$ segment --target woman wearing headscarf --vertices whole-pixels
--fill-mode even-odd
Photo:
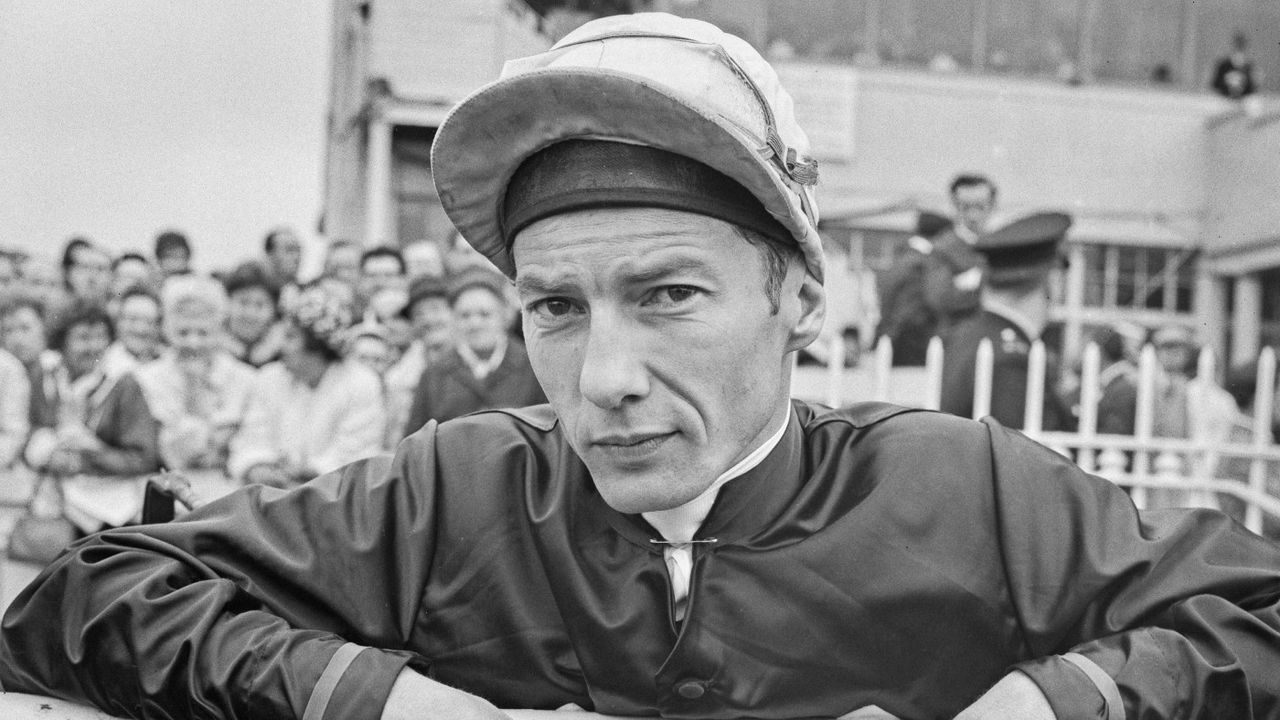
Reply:
[[[347,299],[324,284],[314,284],[301,290],[285,310],[285,338],[280,361],[263,367],[252,385],[244,422],[230,444],[229,473],[246,482],[288,487],[351,462],[380,453],[386,419],[378,376],[360,363],[342,361],[344,344],[353,320],[352,308]]]

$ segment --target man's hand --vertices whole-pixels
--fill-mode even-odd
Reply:
[[[404,669],[400,673],[392,687],[380,720],[431,720],[435,718],[454,720],[511,720],[509,716],[481,698],[444,685],[408,669]]]
[[[1014,671],[1005,676],[994,686],[974,703],[956,716],[955,720],[1002,720],[1006,719],[1029,720],[1056,720],[1054,712],[1038,686],[1026,675],[1018,671]]]

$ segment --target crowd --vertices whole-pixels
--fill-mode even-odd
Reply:
[[[279,227],[265,235],[262,255],[207,275],[192,271],[192,243],[179,232],[158,234],[151,253],[112,253],[87,238],[75,237],[65,245],[59,266],[15,255],[0,255],[0,478],[58,478],[66,517],[84,534],[138,520],[146,475],[162,470],[218,474],[233,482],[288,487],[358,459],[384,452],[430,420],[441,421],[483,408],[534,404],[545,401],[523,348],[510,284],[475,252],[423,240],[398,248],[335,241],[326,248],[321,275],[302,281],[302,245],[293,230]]]
[[[974,414],[976,355],[980,341],[989,339],[993,348],[989,413],[1009,428],[1024,427],[1031,347],[1035,341],[1044,341],[1047,357],[1040,428],[1051,431],[1072,431],[1078,427],[1082,409],[1081,363],[1062,361],[1060,328],[1049,317],[1054,290],[1066,264],[1060,245],[1072,220],[1062,213],[1037,213],[996,228],[991,221],[998,197],[996,183],[981,174],[961,174],[949,186],[954,216],[920,212],[914,237],[880,282],[881,322],[876,334],[891,340],[895,365],[924,365],[928,341],[936,335],[944,341],[941,410],[968,417]],[[1139,355],[1144,344],[1154,346],[1156,357],[1150,432],[1156,438],[1187,439],[1206,445],[1251,441],[1258,364],[1228,369],[1221,385],[1216,378],[1198,376],[1197,361],[1203,346],[1191,326],[1171,323],[1149,329],[1126,323],[1099,327],[1087,339],[1098,344],[1101,356],[1096,431],[1112,435],[1136,435],[1139,410]],[[1219,507],[1219,501],[1208,493],[1154,492],[1153,504]],[[1194,458],[1186,458],[1182,470],[1186,474],[1223,473],[1223,468],[1196,468]]]

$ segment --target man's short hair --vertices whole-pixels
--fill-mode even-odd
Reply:
[[[65,345],[67,337],[72,329],[79,325],[96,325],[100,324],[105,327],[109,341],[115,341],[115,325],[108,312],[103,306],[90,302],[79,301],[74,303],[59,315],[55,324],[49,333],[49,347],[60,352],[65,351]]]
[[[764,265],[764,292],[770,304],[772,314],[777,314],[780,309],[781,291],[790,263],[794,260],[803,260],[803,256],[799,247],[793,243],[785,243],[758,231],[733,225],[735,232],[744,240],[757,249]]]
[[[191,246],[186,236],[180,232],[173,230],[169,230],[160,233],[154,240],[154,255],[158,258],[177,252],[181,252],[190,258],[192,254]]]
[[[151,266],[151,261],[140,253],[133,251],[129,251],[123,253],[114,259],[111,263],[111,268],[113,272],[122,264],[129,261],[135,261],[143,263],[148,266]]]
[[[360,269],[363,271],[367,262],[372,259],[380,257],[389,257],[394,259],[397,263],[401,276],[407,272],[407,267],[403,257],[399,250],[390,246],[381,245],[369,248],[362,253],[359,265]]]
[[[278,304],[281,291],[280,286],[260,264],[252,260],[239,265],[223,277],[222,282],[225,292],[228,297],[235,295],[239,291],[250,288],[261,288],[270,296],[273,306]]]
[[[291,228],[286,226],[274,227],[265,235],[263,243],[264,253],[269,254],[274,252],[277,237],[282,234],[295,234]]]
[[[950,185],[950,195],[954,197],[961,187],[985,186],[990,189],[991,197],[993,201],[996,199],[998,191],[997,187],[993,181],[985,175],[973,173],[959,174],[954,178]]]

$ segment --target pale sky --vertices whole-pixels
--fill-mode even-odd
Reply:
[[[296,225],[304,237],[313,238],[321,206],[331,7],[328,1],[255,0],[0,0],[0,244],[54,257],[72,234],[85,234],[111,248],[149,251],[156,232],[171,227],[186,232],[193,242],[197,267],[208,270],[222,267],[258,251],[264,232],[278,224]]]

